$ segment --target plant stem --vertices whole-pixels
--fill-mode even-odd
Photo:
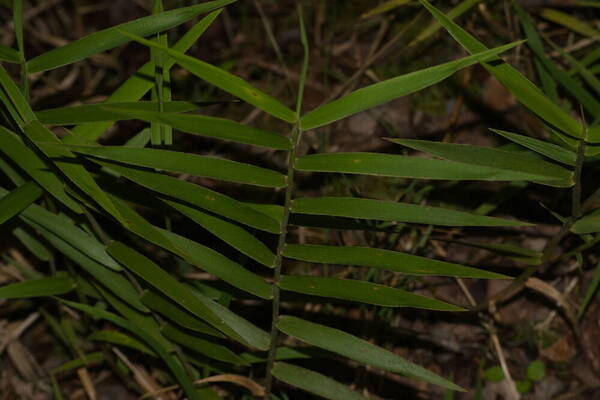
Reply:
[[[280,305],[280,290],[278,284],[281,278],[282,256],[288,232],[288,225],[292,198],[294,183],[294,170],[296,158],[297,146],[301,137],[301,131],[297,123],[292,130],[292,137],[293,149],[289,152],[288,157],[287,186],[285,194],[284,208],[284,212],[281,224],[281,232],[279,236],[275,261],[272,313],[270,348],[267,363],[267,373],[265,383],[266,390],[265,399],[270,399],[270,395],[272,386],[272,376],[271,371],[274,363],[277,344],[278,331],[277,327]]]
[[[267,363],[267,372],[265,382],[265,400],[269,400],[271,396],[272,386],[273,381],[272,370],[274,364],[277,346],[278,330],[277,325],[280,307],[280,290],[278,284],[281,278],[282,256],[288,232],[288,225],[292,198],[294,187],[294,171],[298,146],[300,142],[302,134],[300,123],[304,91],[309,59],[309,49],[307,36],[300,1],[297,5],[299,20],[301,41],[304,51],[304,57],[299,80],[298,93],[296,103],[296,111],[297,121],[292,130],[291,138],[292,148],[288,154],[287,171],[287,185],[285,194],[284,209],[277,249],[275,263],[272,313],[270,345]]]

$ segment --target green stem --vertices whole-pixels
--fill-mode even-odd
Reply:
[[[292,198],[294,187],[294,172],[298,146],[301,140],[302,132],[300,121],[304,91],[309,59],[309,48],[300,1],[297,4],[299,19],[301,41],[304,51],[304,58],[300,75],[298,93],[296,104],[296,113],[297,121],[292,130],[291,140],[292,144],[292,150],[288,153],[287,168],[287,185],[285,194],[284,209],[283,217],[281,223],[281,230],[278,241],[275,263],[273,294],[272,315],[269,352],[267,362],[267,372],[265,382],[265,394],[264,399],[269,400],[271,396],[273,380],[272,370],[275,360],[277,346],[278,332],[277,324],[280,310],[280,290],[278,285],[281,278],[281,272],[283,256],[282,256],[288,233],[288,227]]]

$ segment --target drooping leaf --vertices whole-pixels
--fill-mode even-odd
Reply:
[[[571,229],[572,233],[582,234],[586,234],[600,232],[600,209],[598,209],[584,216],[575,222]]]
[[[239,251],[266,266],[270,267],[274,266],[275,255],[265,244],[243,228],[239,226],[219,218],[213,216],[179,202],[164,199],[165,202],[207,230]]]
[[[140,68],[135,74],[130,77],[109,96],[104,103],[111,103],[134,102],[142,98],[153,87],[154,83],[152,78],[154,73],[154,65],[150,60]],[[222,9],[212,12],[203,18],[188,31],[173,45],[173,49],[184,52],[188,50],[215,20],[222,10]],[[72,131],[75,135],[82,136],[91,140],[95,140],[112,125],[113,121],[81,125],[76,127]],[[170,70],[175,63],[173,59],[167,59],[163,66],[164,71]]]
[[[446,262],[389,250],[355,246],[337,246],[315,245],[286,244],[283,251],[284,257],[311,262],[331,264],[350,265],[379,268],[411,275],[433,275],[488,279],[504,279],[508,276],[483,270]]]
[[[369,18],[376,15],[387,12],[401,6],[407,4],[413,0],[389,0],[361,14],[361,18],[364,19]]]
[[[26,248],[36,257],[40,260],[45,262],[50,261],[52,256],[50,251],[47,246],[35,237],[32,233],[20,226],[17,226],[11,233],[20,241],[22,245]]]
[[[463,390],[459,386],[391,352],[343,331],[290,316],[280,316],[277,325],[279,330],[304,342],[333,352],[368,365],[421,380],[447,388],[455,390]]]
[[[466,163],[477,167],[481,166],[517,172],[526,175],[530,175],[532,180],[541,181],[563,181],[569,184],[573,184],[572,179],[573,173],[569,170],[558,165],[514,152],[493,148],[478,146],[409,139],[388,139],[389,141],[437,156],[452,161]]]
[[[109,253],[125,266],[175,302],[198,317],[204,320],[230,337],[248,345],[263,349],[268,347],[269,338],[266,333],[242,319],[225,308],[219,306],[207,298],[203,298],[197,293],[193,293],[168,273],[144,256],[119,242],[113,242],[108,248]]]
[[[247,365],[246,361],[224,346],[208,340],[184,332],[171,325],[166,325],[161,330],[165,337],[183,346],[208,357],[217,360],[236,365]]]
[[[30,149],[12,132],[0,126],[0,150],[5,154],[51,195],[73,211],[77,213],[82,213],[81,206],[71,197],[64,190],[64,184],[42,159]]]
[[[121,117],[112,119],[120,119],[125,116],[146,121],[165,124],[183,132],[224,140],[229,140],[234,142],[253,145],[280,150],[290,150],[292,146],[289,139],[277,133],[247,126],[241,124],[227,119],[194,114],[178,114],[171,112],[144,111],[131,109],[114,110],[110,107],[104,107],[107,111],[112,112],[116,115],[120,113]]]
[[[198,185],[169,176],[161,174],[109,163],[99,163],[116,171],[130,180],[152,190],[202,208],[214,213],[255,228],[275,234],[280,233],[280,225],[277,221],[262,213],[232,198]]]
[[[331,400],[367,400],[357,392],[352,390],[347,386],[340,383],[328,377],[317,372],[283,362],[276,362],[273,367],[272,374],[278,379],[286,383]]]
[[[28,223],[38,225],[49,231],[84,254],[102,264],[112,269],[120,270],[119,266],[106,252],[104,245],[76,226],[66,217],[54,214],[42,207],[32,204],[21,213],[21,217]],[[8,193],[5,189],[0,188],[0,198]]]
[[[185,311],[174,303],[159,295],[152,291],[145,290],[142,298],[142,302],[151,309],[187,329],[198,332],[221,338],[225,337],[221,332],[208,325],[196,318],[191,314]]]
[[[5,222],[21,212],[41,196],[43,192],[38,185],[32,182],[28,182],[23,185],[18,187],[0,198],[0,226]]]
[[[31,141],[35,143],[40,150],[47,156],[52,159],[57,167],[80,189],[104,209],[111,216],[123,224],[126,223],[120,214],[102,189],[97,184],[91,175],[83,166],[76,162],[74,154],[64,148],[55,145],[62,142],[49,130],[37,121],[32,121],[24,126],[24,131]]]
[[[106,51],[126,43],[130,40],[120,32],[124,31],[141,36],[148,36],[172,28],[185,22],[200,14],[209,12],[232,3],[236,0],[216,0],[187,7],[183,7],[138,19],[93,33],[75,41],[42,54],[28,61],[27,66],[30,73],[40,72],[52,69],[78,61],[92,55]]]
[[[122,31],[123,35],[149,47],[158,49],[162,51],[172,58],[180,65],[193,74],[211,84],[247,102],[273,116],[290,123],[296,122],[297,118],[296,113],[266,93],[252,86],[242,79],[224,70],[200,60],[186,55],[179,51],[162,46],[154,42],[144,39],[138,35],[133,35],[126,31]]]
[[[440,301],[411,293],[406,291],[364,281],[312,276],[299,276],[283,275],[278,285],[283,290],[311,295],[358,302],[388,307],[409,307],[442,311],[462,311],[462,308]]]
[[[35,115],[29,105],[27,100],[22,93],[19,87],[15,83],[2,65],[0,63],[0,85],[5,91],[0,90],[3,100],[4,105],[8,108],[16,122],[21,128],[26,124],[34,120],[35,120]]]
[[[525,172],[514,171],[482,166],[475,168],[471,165],[465,163],[443,160],[387,154],[364,152],[366,153],[326,153],[307,155],[298,159],[295,166],[296,170],[370,175],[422,179],[463,180],[508,181],[533,179],[535,175]]]
[[[120,299],[141,312],[147,313],[149,310],[142,302],[139,294],[137,290],[130,281],[125,278],[123,274],[107,268],[92,258],[86,253],[72,246],[72,244],[38,224],[30,219],[31,226],[37,229],[56,249],[62,253],[95,279],[102,285]],[[120,268],[116,262],[110,258],[111,262]],[[105,252],[105,257],[110,257]]]
[[[417,91],[435,84],[447,78],[456,72],[480,61],[489,59],[521,43],[517,42],[499,47],[491,50],[484,50],[479,53],[464,58],[414,72],[394,78],[359,89],[341,98],[312,110],[301,118],[301,126],[303,130],[313,129],[325,125],[400,97]]]
[[[3,45],[0,45],[0,61],[3,61],[11,63],[21,63],[19,53],[17,50]]]
[[[579,319],[585,312],[587,307],[595,295],[597,290],[600,285],[600,263],[598,263],[595,268],[592,280],[589,285],[587,289],[584,297],[579,307],[577,315]]]
[[[155,110],[158,103],[149,101],[136,101],[138,102],[109,103],[105,102],[99,103],[42,110],[36,112],[36,116],[42,124],[55,125],[64,125],[83,124],[119,120],[124,119],[125,111]],[[164,103],[164,110],[173,113],[178,113],[196,110],[203,103],[195,103],[184,101],[170,101]]]
[[[184,173],[227,181],[269,187],[285,187],[286,179],[284,175],[278,172],[248,164],[223,159],[167,150],[148,148],[128,148],[120,146],[93,146],[65,145],[68,149],[74,152],[104,159],[111,161],[124,163],[137,166]]]
[[[0,299],[15,299],[37,297],[59,295],[67,293],[76,287],[73,280],[65,274],[61,273],[58,273],[51,277],[41,278],[0,286]]]
[[[399,203],[368,199],[337,197],[323,197],[319,198],[301,198],[293,200],[291,210],[295,213],[333,216],[391,221],[448,226],[524,226],[531,225],[522,222],[472,214],[464,212],[434,207],[403,203]]]
[[[71,307],[84,312],[96,318],[104,319],[133,333],[145,341],[163,360],[167,365],[181,386],[188,397],[193,400],[201,400],[192,382],[183,368],[168,352],[163,346],[145,331],[127,320],[107,311],[84,304],[68,301],[63,302]]]
[[[154,357],[158,357],[158,355],[150,348],[145,344],[139,340],[122,332],[115,330],[100,330],[92,333],[92,334],[86,338],[91,341],[100,341],[114,344],[120,346],[124,346]]]
[[[544,95],[542,91],[518,71],[510,65],[496,57],[482,63],[483,67],[496,78],[524,105],[544,121],[573,137],[581,137],[583,133],[582,125]],[[421,4],[431,12],[440,23],[469,53],[473,54],[484,51],[487,47],[443,14],[426,0],[420,0]]]
[[[492,131],[512,141],[539,153],[556,161],[569,165],[574,166],[576,162],[576,154],[569,150],[554,144],[548,142],[522,135],[516,134],[502,130],[490,129]]]
[[[93,352],[95,353],[90,353],[83,356],[67,362],[51,370],[51,373],[55,375],[59,373],[68,371],[85,366],[89,366],[100,363],[104,360],[104,352]]]
[[[255,295],[264,299],[271,299],[273,295],[272,290],[272,286],[266,282],[259,276],[249,271],[240,265],[210,248],[200,244],[185,237],[163,229],[159,229],[162,234],[177,245],[177,247],[183,250],[182,256],[185,260],[198,267],[218,277],[224,281],[242,290]]]

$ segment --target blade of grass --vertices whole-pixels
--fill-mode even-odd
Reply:
[[[43,193],[39,186],[32,182],[28,182],[23,185],[18,187],[0,199],[0,225],[18,214],[38,199]]]

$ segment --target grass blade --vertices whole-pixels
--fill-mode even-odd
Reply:
[[[71,197],[64,190],[64,184],[42,159],[24,144],[16,134],[0,126],[0,150],[22,169],[46,191],[71,210],[77,213],[82,213],[81,206]]]
[[[193,74],[211,84],[237,97],[275,117],[290,123],[296,122],[296,113],[266,93],[252,86],[248,83],[240,78],[230,73],[212,65],[195,58],[186,55],[179,51],[162,46],[154,42],[144,39],[138,35],[132,35],[128,32],[122,30],[123,36],[131,38],[144,45],[161,50],[172,58],[180,65]]]
[[[479,53],[464,58],[414,72],[394,78],[359,89],[341,98],[312,110],[301,118],[301,126],[303,130],[313,129],[333,122],[392,100],[399,97],[404,96],[435,84],[447,78],[456,72],[480,61],[488,59],[512,48],[522,42],[507,44],[491,50],[486,49]]]
[[[290,316],[280,316],[277,326],[279,330],[304,342],[333,352],[368,365],[421,380],[450,389],[459,390],[463,389],[444,378],[437,375],[393,353],[343,331]]]
[[[233,121],[221,118],[200,115],[180,114],[173,113],[132,110],[123,109],[118,111],[116,109],[113,113],[145,121],[165,124],[183,132],[224,140],[229,140],[234,142],[253,145],[280,150],[290,150],[292,146],[289,139],[276,133],[243,125]],[[104,109],[112,111],[112,107],[107,107]]]
[[[600,31],[587,24],[583,21],[565,13],[552,9],[548,8],[544,8],[540,13],[542,17],[548,20],[563,26],[584,36],[587,36],[593,38],[600,38]]]
[[[141,301],[149,308],[185,328],[197,332],[202,333],[221,338],[225,337],[222,333],[209,325],[204,323],[195,317],[164,297],[155,293],[156,292],[145,290]]]
[[[269,339],[267,334],[246,321],[240,322],[241,318],[227,310],[213,303],[207,298],[203,299],[199,294],[190,292],[190,290],[146,257],[119,242],[113,242],[108,248],[109,253],[125,266],[175,302],[198,317],[204,320],[230,337],[243,343],[259,348],[267,348]],[[229,317],[224,319],[225,314]]]
[[[0,61],[2,61],[12,63],[17,63],[17,64],[21,62],[19,52],[16,50],[12,48],[2,45],[0,45]]]
[[[578,318],[581,318],[590,302],[594,297],[598,288],[600,285],[600,262],[595,268],[594,274],[592,280],[589,285],[587,290],[578,310]]]
[[[223,159],[167,150],[147,148],[136,148],[117,146],[95,146],[63,145],[68,149],[74,152],[107,160],[137,166],[200,176],[232,182],[268,187],[286,187],[286,179],[284,175],[272,170],[248,164]]]
[[[324,197],[320,198],[299,198],[292,201],[292,212],[296,213],[345,217],[363,219],[369,219],[421,224],[449,226],[526,226],[531,225],[526,223],[479,215],[458,211],[434,207],[359,198],[331,197]]]
[[[600,209],[589,214],[584,216],[575,222],[575,223],[571,229],[572,233],[583,234],[587,234],[591,233],[600,232]]]
[[[490,129],[491,131],[500,135],[507,139],[556,161],[572,166],[574,166],[576,162],[576,154],[569,150],[554,144],[541,140],[522,135],[495,129]]]
[[[18,214],[38,199],[43,193],[39,186],[32,182],[28,182],[25,184],[18,187],[1,198],[0,199],[0,225]]]
[[[207,357],[213,359],[236,365],[247,365],[247,362],[226,347],[205,339],[184,332],[170,325],[165,325],[161,330],[162,334],[170,340]]]
[[[419,140],[409,139],[386,139],[391,142],[424,152],[452,161],[465,163],[471,165],[489,167],[503,170],[512,171],[533,176],[532,180],[543,181],[547,180],[552,181],[563,181],[567,184],[572,185],[573,173],[569,170],[558,165],[535,158],[510,151],[487,147]]]
[[[508,277],[503,275],[478,269],[399,252],[388,250],[365,247],[351,246],[302,245],[294,244],[286,244],[283,255],[288,258],[316,263],[349,265],[378,268],[411,275],[432,275],[487,279],[503,279]]]
[[[300,367],[286,363],[280,362],[275,362],[272,372],[275,377],[281,381],[309,392],[314,393],[327,399],[334,400],[368,400],[357,392],[350,389],[349,387],[319,373]]]
[[[128,42],[128,38],[120,33],[124,31],[141,36],[146,36],[170,29],[187,21],[202,13],[206,13],[233,3],[236,0],[216,0],[188,7],[184,7],[138,19],[93,33],[66,45],[47,52],[32,59],[27,62],[28,70],[31,73],[41,72],[69,64],[83,59],[89,56],[106,51]]]
[[[274,267],[275,256],[271,250],[261,241],[244,229],[234,224],[178,202],[162,199],[168,204],[175,209],[201,226],[205,229],[242,253],[270,268]]]
[[[59,295],[67,293],[75,288],[75,283],[66,274],[58,273],[54,276],[45,278],[36,279],[5,285],[0,287],[0,299],[15,299],[37,297]]]
[[[135,102],[109,103],[106,102],[42,110],[35,113],[41,124],[54,125],[93,124],[98,122],[122,120],[125,115],[126,111],[150,111],[157,108],[157,103],[150,101],[139,101]],[[198,109],[204,103],[196,103],[184,101],[170,101],[164,103],[164,109],[169,112],[176,113],[191,111]]]
[[[325,153],[303,156],[297,160],[296,169],[306,171],[358,174],[419,179],[454,180],[514,181],[533,180],[538,176],[527,172],[512,171],[482,166],[476,168],[466,163],[426,158],[390,154],[370,153],[364,153]]]
[[[325,297],[357,302],[387,307],[407,307],[443,311],[465,311],[462,308],[440,301],[411,293],[406,291],[364,281],[324,277],[308,276],[296,276],[284,275],[277,285],[283,290],[315,296]]]
[[[100,163],[114,170],[130,180],[152,190],[202,208],[209,211],[252,227],[272,233],[278,233],[280,229],[279,223],[268,216],[234,199],[198,185],[181,180],[174,177],[108,163]]]

